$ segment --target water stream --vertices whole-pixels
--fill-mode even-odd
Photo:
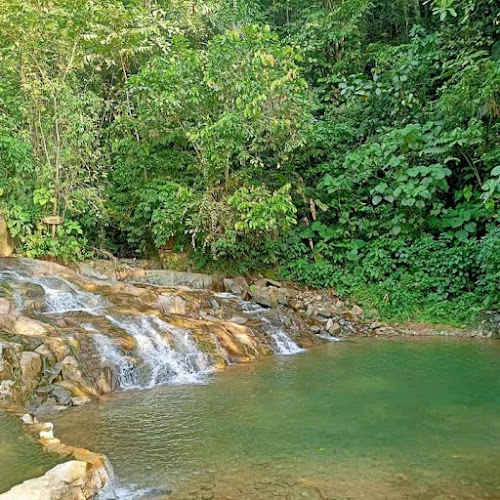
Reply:
[[[203,382],[205,375],[212,372],[212,364],[210,358],[199,350],[189,331],[176,328],[154,316],[143,315],[138,317],[131,316],[122,318],[113,317],[108,315],[107,319],[113,324],[121,328],[135,338],[142,363],[140,367],[142,382],[137,387],[150,388],[160,384],[190,384]]]
[[[88,319],[95,319],[106,322],[108,326],[115,327],[134,338],[137,344],[136,353],[138,360],[134,361],[118,347],[107,332],[94,326],[91,322],[76,321],[75,326],[80,327],[93,336],[94,344],[101,357],[103,366],[111,366],[115,372],[119,388],[126,390],[133,388],[149,388],[163,384],[193,384],[206,382],[208,374],[213,373],[213,360],[199,349],[190,331],[175,327],[153,315],[116,313],[107,299],[101,295],[83,290],[66,279],[58,276],[36,277],[16,271],[2,271],[0,277],[12,284],[16,295],[16,284],[28,284],[43,288],[43,297],[44,309],[38,313],[41,318],[50,322],[51,317],[68,319],[72,313],[83,313],[88,315]],[[269,336],[274,350],[276,354],[287,355],[296,354],[303,351],[289,336],[283,329],[276,325],[266,317],[267,309],[249,302],[236,300],[243,314],[258,318],[262,326],[260,334]],[[233,301],[238,298],[230,294],[219,294],[214,295],[223,300]],[[23,309],[22,299],[17,299],[18,308]]]

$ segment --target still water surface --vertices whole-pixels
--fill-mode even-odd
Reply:
[[[104,400],[68,411],[55,420],[57,436],[69,444],[81,445],[108,455],[121,482],[141,488],[158,488],[157,494],[166,498],[263,499],[271,498],[302,499],[485,499],[500,499],[500,343],[440,340],[404,341],[358,339],[354,341],[331,344],[296,356],[270,358],[257,363],[232,367],[217,375],[206,385],[160,387],[150,390],[125,392]]]

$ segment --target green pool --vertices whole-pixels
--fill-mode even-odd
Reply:
[[[500,499],[500,342],[453,341],[444,339],[405,341],[359,339],[351,342],[334,343],[296,356],[270,358],[258,363],[231,367],[215,376],[207,385],[164,387],[118,394],[109,399],[68,411],[55,420],[57,435],[69,444],[82,445],[108,455],[122,484],[133,485],[136,489],[151,488],[149,495],[173,499],[268,499],[423,499]]]

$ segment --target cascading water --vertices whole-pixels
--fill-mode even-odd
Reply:
[[[74,284],[63,278],[59,277],[27,277],[14,271],[3,271],[0,275],[3,278],[8,278],[14,282],[31,284],[41,286],[45,294],[46,313],[60,313],[76,311],[92,311],[106,306],[107,302],[102,296],[88,292],[80,291]],[[14,290],[14,300],[17,306],[22,308],[22,302],[18,297],[18,292]]]
[[[94,328],[89,325],[81,325],[88,331],[94,335],[92,337],[97,351],[100,353],[102,362],[113,366],[118,380],[118,386],[123,390],[138,388],[137,373],[137,368],[133,362],[127,357],[122,354],[118,348],[108,336],[97,332]]]
[[[273,325],[269,319],[265,316],[265,312],[269,310],[255,303],[240,300],[238,303],[246,314],[258,316],[256,317],[265,324],[265,328],[272,339],[275,354],[284,355],[291,355],[300,353],[306,351],[297,345],[287,334],[284,330]]]
[[[103,320],[134,338],[136,342],[134,357],[141,361],[136,363],[134,359],[126,355],[120,346],[115,344],[112,337],[102,325],[95,326],[94,321],[76,325],[84,328],[91,334],[97,351],[101,355],[101,365],[113,367],[120,389],[147,388],[162,384],[184,384],[201,383],[206,381],[206,374],[213,371],[212,359],[198,349],[197,344],[190,331],[177,328],[152,315],[136,315],[113,312],[108,301],[100,294],[85,291],[63,277],[57,276],[27,276],[23,273],[8,270],[1,273],[1,277],[7,277],[12,283],[36,285],[44,289],[45,314],[60,314],[72,312],[83,312]],[[268,319],[270,310],[252,302],[244,301],[231,294],[218,293],[214,295],[223,300],[236,301],[243,314],[260,321],[264,331],[271,339],[274,352],[281,355],[292,355],[303,351],[272,318]],[[212,336],[216,350],[224,352],[216,336]],[[15,295],[17,287],[12,287]]]
[[[282,329],[271,324],[271,323],[265,316],[260,318],[267,326],[267,330],[269,334],[273,340],[274,346],[274,350],[275,354],[282,355],[291,355],[300,353],[306,350],[297,345]]]
[[[106,302],[103,297],[93,293],[80,291],[71,282],[59,277],[45,277],[41,278],[35,278],[30,281],[41,286],[45,290],[46,298],[47,312],[58,313],[77,311],[92,311],[106,306]]]
[[[131,487],[123,486],[117,478],[111,463],[108,459],[105,459],[106,479],[106,483],[97,496],[97,500],[138,500],[150,497],[155,493],[154,489],[146,488],[137,489]]]
[[[275,328],[273,332],[269,332],[275,344],[275,353],[282,355],[291,355],[306,351],[300,347],[281,329]]]
[[[107,319],[116,326],[122,329],[135,338],[139,354],[143,361],[139,384],[143,387],[149,388],[161,384],[181,384],[200,383],[205,380],[204,376],[212,371],[212,366],[210,358],[198,349],[196,343],[191,337],[189,332],[175,327],[153,316],[145,316],[137,317],[129,316],[118,318],[107,315]],[[166,338],[171,339],[171,344]]]
[[[101,355],[102,365],[114,367],[120,389],[147,388],[162,384],[179,384],[200,383],[205,380],[205,375],[213,371],[211,359],[199,350],[189,331],[176,328],[154,316],[135,316],[123,314],[116,316],[106,309],[109,304],[101,295],[83,291],[66,279],[59,277],[28,277],[13,271],[6,271],[1,274],[13,282],[34,284],[42,287],[45,293],[45,314],[58,314],[72,312],[85,312],[97,317],[104,317],[113,325],[123,330],[137,341],[137,353],[143,362],[137,367],[130,358],[124,355],[111,338],[90,324],[85,323],[80,325],[92,335],[96,349]]]

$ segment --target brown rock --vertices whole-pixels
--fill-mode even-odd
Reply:
[[[249,289],[249,285],[244,277],[239,276],[234,278],[225,278],[223,281],[225,291],[231,293],[240,295],[244,298],[247,294]]]
[[[364,312],[362,308],[357,305],[355,305],[351,308],[351,312],[354,318],[359,319],[361,319],[363,315]]]
[[[158,306],[161,311],[166,314],[179,314],[184,315],[186,314],[187,304],[186,300],[177,295],[172,294],[166,292],[159,294],[158,301]]]
[[[14,309],[12,305],[8,300],[4,298],[0,298],[0,315],[5,315],[10,314],[13,310]]]
[[[26,317],[7,314],[8,315],[0,315],[0,328],[9,333],[18,335],[29,336],[44,336],[47,334],[48,330],[47,326],[42,322]]]
[[[20,366],[22,373],[21,377],[21,381],[24,387],[29,391],[35,389],[38,385],[41,372],[42,368],[42,362],[40,354],[33,352],[26,351],[22,353],[20,361]]]

